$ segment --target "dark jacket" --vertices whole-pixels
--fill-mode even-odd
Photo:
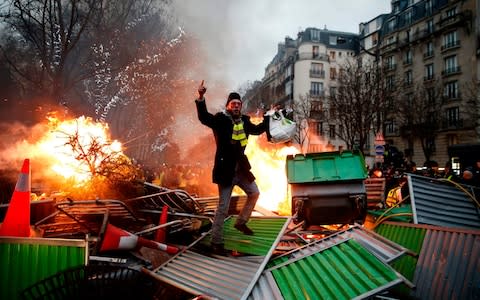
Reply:
[[[245,148],[240,146],[239,143],[232,143],[233,122],[230,116],[223,112],[220,112],[214,115],[208,112],[205,101],[199,100],[195,100],[196,104],[198,117],[201,123],[211,128],[214,134],[216,145],[216,149],[214,165],[212,174],[214,183],[225,185],[231,185],[235,174],[235,168],[238,167],[239,172],[243,172],[251,181],[255,180],[254,175],[250,172],[251,166],[244,152]],[[261,124],[255,125],[250,121],[250,117],[242,114],[241,118],[244,124],[243,127],[248,139],[249,134],[259,135],[266,131],[268,127],[268,117],[265,117]]]

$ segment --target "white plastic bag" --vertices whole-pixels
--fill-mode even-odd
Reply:
[[[283,114],[281,110],[274,112],[270,117],[269,126],[269,133],[271,137],[269,141],[273,143],[284,143],[292,140],[295,134],[296,126],[295,122],[286,118]]]

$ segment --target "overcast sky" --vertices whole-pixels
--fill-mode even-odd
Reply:
[[[180,15],[180,21],[185,31],[202,39],[209,56],[209,74],[205,80],[210,82],[220,76],[234,89],[247,81],[259,80],[263,77],[265,68],[277,52],[278,43],[283,42],[286,36],[296,38],[298,32],[309,27],[324,28],[335,31],[358,33],[358,27],[361,22],[368,22],[380,14],[389,13],[391,0],[242,0],[173,0]]]

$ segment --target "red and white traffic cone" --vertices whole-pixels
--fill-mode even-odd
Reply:
[[[29,159],[25,159],[22,166],[21,172],[18,179],[9,205],[3,222],[0,227],[0,236],[23,237],[31,237],[30,222],[30,199],[31,191],[30,174],[31,172]]]
[[[153,241],[143,238],[124,230],[110,224],[107,224],[106,232],[105,233],[100,250],[101,252],[105,251],[122,250],[132,250],[136,248],[141,246],[160,250],[165,251],[170,254],[175,254],[180,250],[176,247]]]

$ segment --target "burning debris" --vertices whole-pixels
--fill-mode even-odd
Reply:
[[[213,254],[209,249],[210,229],[218,198],[199,195],[193,196],[185,190],[168,188],[144,181],[140,169],[123,154],[120,143],[109,141],[108,128],[85,118],[63,120],[51,119],[51,128],[31,146],[35,158],[25,160],[9,205],[3,205],[6,215],[0,228],[1,259],[6,262],[4,269],[12,275],[18,267],[10,262],[31,258],[31,248],[39,249],[34,261],[27,263],[33,267],[29,280],[15,280],[15,289],[0,292],[1,298],[18,298],[18,292],[29,298],[47,297],[57,289],[70,293],[80,289],[90,295],[118,295],[123,286],[137,292],[141,299],[211,297],[221,299],[265,298],[294,299],[299,291],[311,298],[328,297],[329,288],[334,287],[344,299],[370,297],[380,293],[389,297],[401,297],[415,292],[416,284],[428,280],[422,276],[414,278],[414,268],[428,268],[428,249],[421,245],[435,238],[435,232],[460,233],[472,240],[480,239],[480,234],[475,225],[466,229],[456,228],[480,222],[477,215],[465,211],[462,218],[453,221],[433,219],[427,211],[430,203],[445,202],[463,207],[469,202],[468,211],[474,211],[476,207],[454,187],[419,176],[409,175],[410,199],[417,206],[405,206],[416,219],[415,224],[383,222],[386,214],[381,212],[378,201],[372,206],[364,225],[351,223],[363,221],[369,196],[362,184],[364,171],[361,156],[349,151],[302,155],[293,147],[266,144],[260,139],[254,139],[246,150],[254,163],[262,197],[248,225],[256,233],[251,236],[244,235],[233,227],[244,195],[234,195],[230,204],[229,218],[225,220],[226,256]],[[31,163],[34,177],[39,175],[38,167],[48,175],[47,183],[58,188],[56,193],[50,193],[41,200],[31,200]],[[412,232],[412,228],[421,232],[405,240],[418,240],[414,248],[391,231]],[[478,253],[478,243],[469,244],[465,241],[465,253]],[[354,159],[354,163],[345,161],[324,166],[330,162],[326,157]],[[328,179],[330,173],[340,174],[349,184]],[[22,249],[14,260],[9,255],[11,246]],[[442,193],[431,197],[423,191],[440,189]],[[321,209],[323,201],[333,192],[338,192],[327,200],[328,210]],[[467,270],[476,264],[468,261],[460,267]],[[55,285],[60,280],[70,285],[62,288]],[[129,189],[119,189],[120,183],[130,184]],[[303,218],[293,222],[292,212]],[[453,257],[457,252],[441,248]],[[379,222],[368,224],[377,214]],[[466,278],[466,283],[473,287],[472,278]],[[45,265],[53,266],[46,272],[41,268]],[[464,299],[459,287],[454,292]],[[409,271],[404,275],[405,264],[409,264]],[[302,210],[294,203],[303,202]],[[334,170],[333,165],[340,166],[342,170]],[[472,255],[472,261],[478,262],[478,257]],[[438,227],[450,224],[455,228]],[[72,282],[65,278],[78,278]],[[351,188],[352,178],[356,187]]]

